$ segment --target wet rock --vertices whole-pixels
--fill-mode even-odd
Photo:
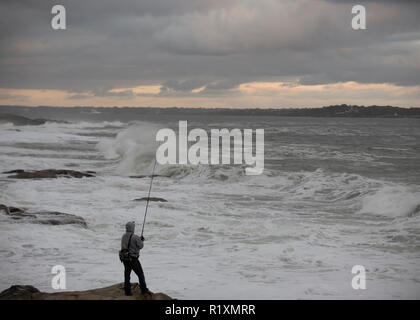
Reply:
[[[149,198],[149,201],[156,202],[168,202],[167,200],[162,198],[156,197],[144,197],[142,198],[135,199],[132,201],[147,201]]]
[[[2,204],[0,204],[0,211],[4,211],[6,214],[10,214],[9,208],[6,206]]]
[[[64,123],[68,123],[69,122],[60,120],[42,119],[32,119],[22,116],[13,114],[5,113],[0,113],[0,123],[11,123],[16,126],[35,125],[42,125],[46,123],[47,122]]]
[[[29,285],[14,285],[7,289],[5,290],[0,293],[0,300],[28,300],[32,299],[32,295],[40,293],[40,291],[34,287]]]
[[[101,288],[83,291],[72,291],[48,293],[41,292],[33,286],[23,285],[14,285],[0,293],[0,300],[174,300],[170,297],[163,293],[141,294],[138,284],[131,284],[132,288],[132,296],[125,296],[124,291],[123,284],[119,283],[108,287]]]
[[[96,176],[94,171],[88,171],[84,172],[72,170],[62,169],[58,170],[54,169],[49,169],[34,171],[27,171],[20,169],[15,170],[3,172],[3,174],[15,174],[8,176],[8,178],[19,179],[47,179],[63,177],[70,178],[75,178],[92,177]]]
[[[12,123],[15,125],[20,125],[18,126],[25,125],[41,125],[46,123],[48,121],[45,119],[30,119],[22,116],[11,114],[4,113],[0,113],[0,122],[4,122],[2,123],[8,122]]]
[[[146,178],[150,178],[154,177],[152,178],[159,177],[168,177],[163,175],[153,174],[155,175],[133,175],[128,177],[133,178],[139,178],[137,179]]]
[[[0,211],[2,211],[12,219],[18,221],[29,223],[41,224],[54,225],[59,225],[74,224],[79,225],[83,227],[87,227],[86,221],[83,218],[76,215],[53,211],[30,211],[24,208],[9,207],[0,203]]]
[[[14,170],[3,172],[3,174],[9,174],[16,173],[14,174],[24,173],[24,170],[20,169],[15,169],[17,170]]]

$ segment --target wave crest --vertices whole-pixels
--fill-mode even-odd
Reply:
[[[104,154],[105,158],[110,159],[118,160],[118,164],[116,169],[117,173],[124,174],[138,173],[147,174],[150,170],[150,166],[153,162],[155,156],[155,152],[157,147],[157,143],[155,139],[156,133],[160,128],[156,125],[148,123],[137,123],[119,132],[115,138],[101,141],[97,144],[96,148]]]
[[[359,212],[386,216],[391,217],[412,217],[418,215],[420,212],[420,192],[413,190],[406,186],[399,186],[386,186],[364,197],[362,201],[362,207]]]

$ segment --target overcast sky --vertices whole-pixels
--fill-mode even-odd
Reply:
[[[57,1],[23,0],[5,1],[0,1],[0,104],[69,106],[76,105],[99,106],[214,107],[295,107],[340,104],[420,106],[420,1],[414,0],[399,1],[299,0],[64,0]],[[51,26],[51,9],[54,4],[63,4],[67,14],[67,30],[53,30]],[[351,29],[352,7],[357,4],[363,4],[367,10],[366,30]]]

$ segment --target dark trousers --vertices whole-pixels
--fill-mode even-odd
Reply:
[[[126,295],[131,293],[131,288],[130,281],[131,271],[133,270],[138,277],[139,278],[139,282],[140,288],[143,293],[147,291],[147,287],[142,267],[138,259],[134,258],[133,257],[131,261],[124,261],[124,269],[125,267],[124,276],[124,287]]]

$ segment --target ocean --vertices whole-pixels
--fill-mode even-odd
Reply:
[[[45,225],[13,220],[0,211],[0,291],[14,284],[30,284],[43,291],[51,292],[52,266],[65,266],[67,290],[92,289],[123,282],[123,267],[117,256],[126,221],[135,220],[140,233],[146,203],[134,200],[146,196],[151,179],[131,176],[151,174],[156,147],[155,134],[161,128],[177,128],[179,120],[188,120],[188,128],[265,129],[265,167],[263,175],[247,176],[243,165],[157,165],[155,173],[161,175],[154,179],[151,196],[164,198],[169,202],[151,202],[145,228],[145,246],[140,256],[149,289],[183,299],[420,299],[420,119],[274,117],[246,115],[186,114],[144,114],[138,109],[119,118],[117,108],[105,115],[93,110],[65,116],[59,110],[51,109],[47,117],[67,122],[47,122],[41,125],[15,125],[7,121],[0,124],[0,172],[15,170],[66,169],[97,172],[93,178],[13,179],[6,174],[0,174],[0,203],[9,206],[65,212],[83,217],[87,223],[87,229],[76,225]],[[353,265],[363,265],[366,270],[366,290],[356,290],[351,286]],[[138,281],[133,273],[131,281]]]

